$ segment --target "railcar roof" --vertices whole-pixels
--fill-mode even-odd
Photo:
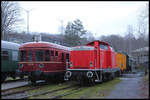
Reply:
[[[1,48],[14,50],[18,50],[21,45],[17,43],[7,41],[1,40]]]
[[[40,47],[36,45],[39,44],[43,44],[39,46],[44,47],[51,47],[55,48],[62,49],[69,51],[71,50],[71,47],[68,47],[57,44],[49,42],[39,41],[41,42],[29,42],[22,44],[21,48],[22,47]]]

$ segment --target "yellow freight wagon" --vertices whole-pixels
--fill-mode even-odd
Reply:
[[[117,68],[118,66],[120,68],[122,72],[126,70],[126,55],[123,54],[119,52],[117,52],[116,60],[117,64]]]

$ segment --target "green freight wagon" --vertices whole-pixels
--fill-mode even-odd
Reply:
[[[4,82],[7,77],[11,77],[15,78],[16,76],[16,71],[18,68],[18,52],[20,45],[20,44],[15,43],[1,40],[1,82]]]

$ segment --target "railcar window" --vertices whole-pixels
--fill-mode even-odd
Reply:
[[[58,59],[58,51],[55,51],[56,62]]]
[[[16,51],[12,51],[12,60],[14,61],[18,61],[18,52]]]
[[[2,55],[1,55],[3,60],[8,60],[8,51],[2,51]]]
[[[20,54],[21,52],[20,57],[21,62],[22,61],[25,61],[26,59],[26,51],[21,51]]]
[[[64,53],[62,53],[62,62],[64,62]]]
[[[54,51],[51,51],[51,56],[54,56]]]
[[[43,61],[43,58],[44,54],[43,50],[37,50],[36,53],[36,58],[35,56],[36,60],[37,61]]]
[[[49,50],[46,50],[46,54],[45,52],[46,57],[45,60],[48,61],[49,61],[50,57],[49,56]]]
[[[58,56],[58,51],[56,51],[55,54],[55,56]]]
[[[51,50],[51,61],[53,61],[54,53],[55,52]]]
[[[69,62],[69,54],[67,52],[66,57],[66,62]]]
[[[32,61],[32,51],[30,49],[29,54],[29,56],[28,61]]]

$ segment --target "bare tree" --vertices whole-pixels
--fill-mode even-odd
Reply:
[[[19,19],[20,11],[19,4],[16,2],[6,1],[2,1],[1,4],[1,29],[2,39],[6,40],[8,38],[3,34],[8,34],[11,30],[15,28],[14,26],[18,23],[17,22],[21,21]]]
[[[126,42],[125,40],[126,52],[129,53],[130,53],[132,49],[133,45],[132,44],[132,39],[134,38],[133,31],[134,33],[133,26],[129,25],[127,27],[126,36],[125,34],[125,38]]]
[[[149,15],[149,11],[148,10],[149,4],[145,4],[147,5],[142,8],[141,9],[138,16],[138,22],[137,29],[137,33],[138,33],[140,38],[142,38],[147,39],[149,31],[149,19],[148,21]]]

